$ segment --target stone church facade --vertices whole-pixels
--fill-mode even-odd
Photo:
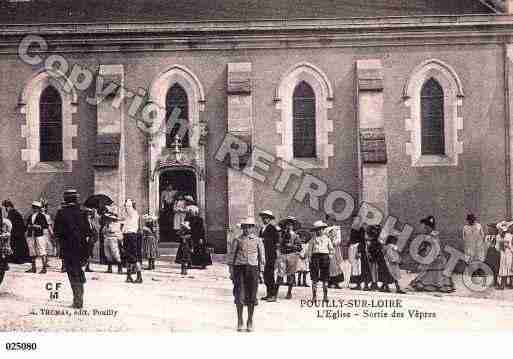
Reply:
[[[513,86],[512,61],[513,17],[508,3],[477,1],[313,1],[250,2],[218,1],[208,7],[199,0],[169,4],[159,0],[112,2],[110,9],[103,2],[85,1],[75,7],[59,1],[4,2],[0,22],[0,107],[2,126],[0,149],[1,199],[11,199],[20,210],[27,211],[32,200],[45,196],[50,201],[50,213],[58,208],[64,187],[75,186],[84,198],[94,193],[107,193],[120,206],[126,198],[134,198],[140,212],[158,213],[163,187],[170,183],[195,197],[206,220],[209,241],[222,251],[227,229],[243,217],[271,208],[279,217],[294,215],[307,224],[323,216],[323,209],[330,207],[335,215],[344,211],[343,200],[327,204],[329,191],[342,191],[355,200],[355,212],[361,203],[369,203],[405,223],[416,224],[421,216],[435,215],[443,238],[457,238],[466,214],[473,211],[484,224],[511,215],[512,187],[512,103],[509,89]],[[266,178],[260,181],[227,166],[225,158],[216,158],[229,134],[278,160],[265,168]],[[179,145],[164,131],[150,131],[156,118],[166,118],[177,107],[189,128]],[[31,46],[20,56],[24,41]],[[349,224],[349,215],[341,223]]]

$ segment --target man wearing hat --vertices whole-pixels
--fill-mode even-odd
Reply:
[[[27,218],[26,233],[26,238],[32,265],[30,269],[25,272],[30,273],[36,273],[36,261],[37,257],[41,257],[42,263],[42,269],[39,273],[43,274],[47,273],[47,267],[48,263],[47,254],[47,238],[44,234],[44,230],[48,230],[49,226],[46,216],[42,212],[42,203],[38,201],[32,201],[32,214]]]
[[[265,210],[259,213],[263,225],[259,233],[259,236],[262,240],[264,245],[265,253],[264,284],[265,283],[267,291],[266,295],[260,299],[272,302],[277,302],[277,292],[278,288],[275,279],[275,269],[277,257],[277,253],[279,242],[279,233],[277,228],[271,223],[275,217],[271,210]]]
[[[77,191],[73,189],[65,190],[63,197],[65,204],[56,214],[54,231],[61,244],[61,252],[62,256],[73,293],[73,308],[79,309],[83,307],[84,283],[86,282],[85,274],[82,267],[86,265],[89,255],[87,238],[92,235],[87,215],[80,207],[78,203],[79,195]]]
[[[243,331],[243,306],[246,305],[248,310],[247,329],[248,332],[253,331],[253,319],[254,309],[257,304],[257,293],[259,281],[259,273],[265,268],[265,250],[261,239],[251,232],[255,226],[255,222],[253,218],[245,218],[240,224],[242,230],[242,234],[234,240],[227,259],[231,275],[233,279],[233,287],[234,301],[236,306],[238,322],[237,331]]]

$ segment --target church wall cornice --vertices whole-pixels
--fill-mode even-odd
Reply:
[[[146,23],[80,23],[0,25],[0,53],[12,53],[21,38],[26,35],[40,35],[50,42],[49,52],[90,52],[196,50],[283,48],[396,46],[449,44],[453,45],[466,44],[501,43],[508,42],[513,34],[513,15],[467,15],[465,16],[434,16],[338,19],[306,19],[282,21],[266,20],[248,22],[238,21]]]

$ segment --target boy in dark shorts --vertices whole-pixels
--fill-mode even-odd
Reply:
[[[235,239],[231,247],[231,252],[228,258],[228,263],[233,281],[234,289],[233,287],[234,301],[236,306],[238,322],[237,329],[239,332],[243,330],[243,306],[246,305],[248,310],[247,329],[248,332],[253,331],[253,320],[254,308],[258,304],[257,297],[257,293],[259,281],[259,274],[263,271],[265,263],[265,253],[262,240],[252,232],[255,226],[255,222],[253,218],[247,218],[240,223],[242,233],[239,237]]]

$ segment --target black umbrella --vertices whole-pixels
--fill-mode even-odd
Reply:
[[[286,228],[287,223],[290,222],[293,224],[294,231],[296,231],[300,229],[301,228],[301,224],[296,218],[292,216],[288,216],[288,217],[282,220],[278,223],[278,226],[283,230],[287,229]]]
[[[84,204],[85,207],[90,208],[96,209],[99,211],[107,206],[112,205],[114,202],[111,198],[106,195],[102,194],[96,194],[87,198]]]

